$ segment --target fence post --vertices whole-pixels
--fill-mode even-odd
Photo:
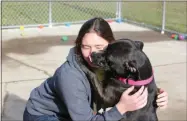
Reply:
[[[122,4],[121,0],[119,1],[117,1],[116,6],[116,21],[117,19],[120,23],[122,20],[122,16],[121,15],[122,11],[121,13],[122,9]]]
[[[118,19],[119,11],[119,2],[116,2],[116,21]]]
[[[52,4],[51,0],[49,0],[48,4],[49,6],[48,7],[49,17],[48,15],[49,19],[48,17],[49,27],[52,27]]]
[[[119,3],[119,7],[118,11],[119,9],[118,14],[118,19],[121,20],[122,20],[122,0],[120,0]]]
[[[165,23],[166,13],[165,15],[166,11],[166,2],[167,1],[163,0],[163,4],[162,7],[163,5],[162,14],[162,25],[161,34],[164,34],[165,30]]]

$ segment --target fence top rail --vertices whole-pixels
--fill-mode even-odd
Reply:
[[[169,2],[183,2],[186,0],[90,0],[92,1],[88,0],[0,0],[0,2],[50,2],[48,1],[55,2],[164,2],[162,1]]]

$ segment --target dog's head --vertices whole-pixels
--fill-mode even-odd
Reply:
[[[114,42],[109,44],[104,50],[97,53],[93,53],[91,54],[92,62],[95,65],[100,68],[102,68],[106,71],[110,72],[113,75],[110,75],[114,77],[131,78],[135,80],[141,80],[149,78],[152,74],[152,69],[151,64],[148,58],[144,52],[142,50],[144,45],[143,42],[139,41],[135,41],[128,39],[119,39],[121,40],[117,40]]]

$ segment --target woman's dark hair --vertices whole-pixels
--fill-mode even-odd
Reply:
[[[114,41],[115,40],[113,34],[112,30],[111,30],[110,26],[107,21],[106,21],[102,18],[98,17],[94,17],[96,18],[93,18],[84,23],[81,28],[75,42],[75,52],[77,56],[76,55],[77,62],[82,70],[86,75],[90,83],[92,88],[96,86],[95,85],[92,81],[93,78],[96,78],[96,75],[93,70],[83,58],[81,51],[81,47],[82,41],[83,38],[86,33],[95,32],[96,34],[104,39],[110,43]],[[100,100],[98,99],[93,97],[93,102]],[[95,95],[95,90],[94,93],[93,91],[94,95]]]
[[[102,18],[98,17],[94,17],[96,18],[93,18],[85,22],[82,26],[77,37],[75,42],[76,46],[75,45],[76,51],[76,53],[80,55],[81,55],[81,48],[82,40],[85,34],[87,33],[94,32],[98,34],[98,36],[102,37],[103,38],[109,42],[110,43],[115,40],[114,39],[113,33],[110,27],[110,26],[107,21],[106,21]]]

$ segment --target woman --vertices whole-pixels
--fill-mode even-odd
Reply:
[[[134,87],[127,89],[122,95],[119,102],[113,107],[109,110],[102,113],[95,113],[93,112],[96,103],[97,109],[95,111],[99,111],[99,104],[95,100],[94,95],[94,91],[91,84],[87,78],[86,74],[85,74],[80,65],[85,65],[88,69],[92,70],[94,67],[91,62],[89,58],[91,53],[101,50],[111,42],[115,40],[111,29],[108,23],[104,19],[100,18],[93,18],[84,23],[79,32],[78,36],[76,40],[76,46],[70,50],[67,61],[58,68],[52,77],[49,78],[45,81],[38,87],[32,90],[31,94],[26,106],[23,118],[24,118],[24,121],[44,121],[77,120],[84,120],[88,121],[95,120],[93,121],[100,120],[98,121],[107,120],[119,120],[125,117],[125,113],[129,111],[133,111],[142,108],[146,105],[148,96],[147,89],[144,90],[143,86],[139,91],[132,95],[127,95],[132,91]],[[167,108],[168,97],[166,91],[158,95],[157,104],[160,108]]]

